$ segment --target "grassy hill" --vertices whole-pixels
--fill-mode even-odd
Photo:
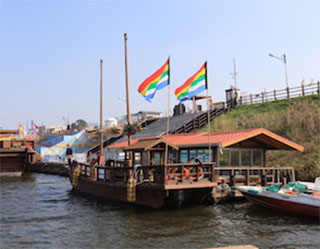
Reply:
[[[309,96],[284,100],[239,107],[215,119],[211,123],[211,132],[215,132],[239,129],[259,128],[263,127],[277,134],[304,146],[305,150],[303,153],[290,151],[267,151],[267,165],[293,166],[296,170],[297,175],[297,179],[313,180],[315,176],[320,176],[320,95]],[[208,125],[199,131],[207,131]]]

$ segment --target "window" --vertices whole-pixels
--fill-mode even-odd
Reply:
[[[241,153],[241,165],[244,166],[250,166],[251,164],[251,154],[250,152],[252,151],[248,150],[242,150]]]
[[[238,166],[240,165],[239,160],[239,151],[237,150],[232,150],[230,151],[231,155],[231,165],[234,166]]]
[[[253,150],[253,165],[260,166],[262,166],[262,155],[261,151],[255,150]]]
[[[197,157],[197,151],[195,150],[190,150],[190,153],[189,160],[193,159]]]
[[[180,155],[180,159],[181,163],[186,163],[188,160],[188,150],[181,150]]]
[[[152,155],[151,159],[152,165],[161,165],[161,153],[159,152],[153,152]]]
[[[230,151],[228,150],[222,150],[223,154],[220,154],[220,157],[219,162],[220,166],[229,166],[229,155]]]
[[[172,149],[169,153],[169,157],[170,161],[169,163],[173,163],[177,162],[177,155],[176,151],[172,151]]]
[[[141,153],[139,152],[134,152],[134,165],[142,164],[141,163]]]

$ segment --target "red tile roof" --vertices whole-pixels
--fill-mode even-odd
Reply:
[[[266,140],[263,142],[267,143],[271,141],[281,145],[281,149],[291,149],[301,151],[305,150],[303,147],[293,142],[274,133],[263,128],[259,128],[257,129],[251,129],[228,131],[223,132],[211,133],[209,137],[207,133],[191,133],[177,134],[163,135],[161,139],[167,140],[171,143],[179,147],[183,147],[199,145],[205,145],[209,143],[209,138],[211,144],[219,144],[223,147],[228,147],[243,141],[255,138],[259,138],[261,140]],[[123,148],[129,145],[127,142],[128,141],[109,146],[109,148]],[[151,138],[142,138],[138,139],[131,140],[131,144],[133,144],[140,140],[149,139]],[[267,140],[264,138],[268,138]]]

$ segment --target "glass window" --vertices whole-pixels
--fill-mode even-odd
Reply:
[[[140,164],[141,164],[141,153],[139,152],[134,152],[134,163],[135,165]]]
[[[152,158],[152,163],[153,161],[152,165],[161,165],[161,160],[160,162],[161,157],[160,152],[154,152]]]
[[[209,151],[210,150],[207,149],[203,150],[203,153],[205,153],[205,156],[201,158],[203,159],[202,162],[209,162],[210,161],[209,158]]]
[[[253,165],[260,166],[262,165],[262,155],[261,151],[254,150],[253,153]]]
[[[190,150],[190,155],[189,160],[190,160],[196,157],[197,155],[197,151],[195,150]]]
[[[180,153],[180,162],[182,163],[186,163],[188,160],[188,151],[186,150],[181,150]]]
[[[251,155],[250,150],[245,150],[241,151],[241,165],[244,166],[250,166],[251,164]]]
[[[223,154],[220,154],[220,158],[219,160],[220,166],[229,166],[229,152],[231,151],[226,150],[222,150]]]
[[[234,166],[238,166],[240,165],[239,160],[239,151],[237,150],[232,150],[230,151],[231,155],[231,165]]]
[[[169,163],[175,163],[177,160],[177,155],[176,151],[170,151],[169,156],[169,161],[170,159]]]

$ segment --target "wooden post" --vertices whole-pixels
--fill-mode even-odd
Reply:
[[[98,157],[99,163],[102,156],[103,158],[103,131],[102,133],[103,125],[103,61],[101,58],[100,63],[100,157],[99,159]]]
[[[274,88],[274,100],[277,100],[276,90]]]
[[[304,84],[301,85],[302,89],[302,96],[305,96],[304,85]]]
[[[184,180],[184,165],[182,165],[181,168],[181,181],[183,184]]]
[[[128,67],[128,62],[127,45],[127,35],[128,34],[124,33],[124,38],[125,56],[125,71],[126,89],[126,98],[127,116],[127,120],[129,126],[131,122],[130,110],[129,93],[129,84]],[[128,136],[128,145],[130,145],[131,144],[130,133],[129,131]],[[130,158],[131,160],[131,157]]]
[[[291,168],[292,174],[292,179],[291,179],[294,183],[296,181],[295,176],[295,172],[294,168]],[[319,81],[318,82],[319,84]]]
[[[246,173],[246,184],[248,187],[249,183],[249,168],[247,168]]]
[[[252,98],[252,94],[250,94],[250,103],[253,104]]]
[[[193,108],[193,113],[197,112],[197,108],[196,110],[197,106],[196,108],[196,102],[195,97],[192,98]]]
[[[124,33],[124,40],[125,58],[125,71],[126,89],[126,98],[127,116],[127,122],[129,127],[130,127],[131,121],[130,108],[129,89],[129,85],[128,66],[128,62],[127,43],[127,35],[128,34]],[[133,152],[129,151],[129,163],[128,167],[133,166],[132,157],[132,153]],[[128,146],[132,145],[131,144],[131,135],[129,130],[127,137],[128,135]]]
[[[170,56],[168,59],[168,66],[169,64],[168,71],[168,91],[167,108],[167,125],[166,138],[167,140],[165,146],[165,161],[164,165],[167,165],[168,161],[169,161],[170,164],[170,154],[168,154],[168,139],[170,128]]]
[[[317,94],[320,94],[320,81],[317,81],[317,87],[318,85]]]
[[[264,101],[264,92],[261,92],[261,94],[262,104]]]
[[[289,89],[289,87],[286,88],[287,92],[287,98],[290,98]]]

